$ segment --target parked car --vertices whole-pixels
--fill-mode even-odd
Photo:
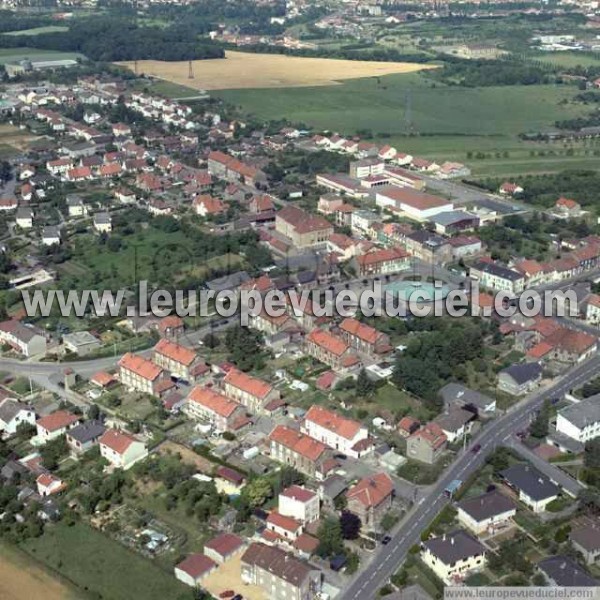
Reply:
[[[385,535],[382,539],[381,541],[382,545],[387,545],[391,540],[392,539],[391,536],[387,535]]]
[[[472,447],[471,452],[475,454],[476,453],[478,453],[481,449],[481,444],[477,444]]]

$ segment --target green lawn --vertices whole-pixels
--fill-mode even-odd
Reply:
[[[176,598],[188,589],[177,581],[173,576],[162,571],[150,561],[131,551],[86,525],[79,523],[71,527],[61,523],[54,526],[49,526],[40,538],[27,540],[21,545],[22,549],[81,588],[92,593],[96,597],[108,600],[130,600],[134,598],[143,598],[147,600],[163,600],[167,598]]]
[[[585,54],[578,52],[543,52],[531,57],[535,60],[554,65],[555,66],[568,68],[578,66],[588,67],[589,66],[596,66],[600,65],[600,54],[595,55]]]
[[[435,83],[418,74],[407,74],[351,80],[332,86],[269,90],[261,89],[223,90],[212,93],[239,107],[245,112],[266,120],[284,118],[320,129],[327,129],[349,135],[361,130],[370,130],[377,140],[395,145],[400,151],[441,159],[466,161],[466,152],[492,153],[492,157],[482,160],[468,160],[475,174],[485,175],[491,173],[505,175],[524,172],[542,172],[558,170],[565,167],[597,167],[598,157],[586,156],[530,158],[530,150],[548,149],[548,145],[523,142],[517,137],[519,133],[552,129],[556,121],[587,113],[590,108],[571,103],[560,105],[561,101],[572,98],[577,90],[569,86],[514,86],[475,88],[450,87]],[[409,118],[411,125],[407,124],[407,101],[410,105]],[[495,152],[510,154],[496,158]]]
[[[149,93],[156,94],[172,98],[193,98],[199,96],[200,92],[196,89],[191,88],[167,81],[158,79],[153,79],[152,81],[142,80],[137,80],[134,85],[134,89],[142,90],[147,89]]]
[[[40,27],[24,30],[7,32],[3,35],[14,36],[18,36],[22,35],[27,36],[36,36],[40,34],[47,33],[61,32],[68,31],[68,27],[64,26],[49,25],[49,26]]]
[[[71,52],[64,52],[23,47],[17,48],[0,48],[0,64],[17,61],[25,59],[36,60],[48,60],[71,59],[83,58],[82,54]]]

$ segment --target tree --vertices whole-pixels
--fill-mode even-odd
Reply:
[[[99,419],[100,415],[100,410],[98,406],[98,405],[91,403],[88,409],[87,415],[88,419],[92,420],[96,420]]]
[[[551,403],[547,398],[530,427],[530,434],[534,437],[540,439],[548,435],[549,427],[549,422],[551,410]]]
[[[317,532],[317,537],[319,541],[319,545],[317,552],[321,557],[334,556],[342,553],[344,548],[340,520],[330,517],[321,522]]]
[[[273,492],[270,480],[265,477],[259,477],[247,484],[243,491],[244,495],[248,501],[249,505],[254,508],[261,506],[272,496]]]
[[[356,390],[357,396],[364,398],[368,398],[373,394],[375,390],[375,386],[371,380],[368,376],[366,369],[362,368],[359,373],[356,382]]]
[[[598,437],[587,442],[585,446],[585,450],[583,459],[585,467],[592,469],[600,469],[600,438]]]
[[[11,179],[12,173],[12,169],[10,163],[7,161],[0,161],[0,184],[6,183]]]
[[[211,349],[217,348],[220,344],[220,340],[219,339],[216,335],[212,333],[209,333],[204,336],[202,340],[204,345],[208,348]]]
[[[356,540],[359,536],[362,524],[360,518],[356,515],[348,511],[343,511],[339,519],[340,523],[342,538],[346,540]]]

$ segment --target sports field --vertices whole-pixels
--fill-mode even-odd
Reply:
[[[49,50],[44,50],[36,48],[19,47],[17,48],[0,48],[0,64],[4,64],[8,62],[13,62],[27,59],[35,61],[38,60],[51,60],[72,59],[83,58],[83,55],[73,52],[65,52]]]
[[[13,600],[29,600],[33,598],[43,598],[47,600],[71,600],[80,599],[85,596],[79,594],[70,586],[54,578],[43,569],[37,566],[32,559],[15,548],[2,544],[0,548],[0,599]]]
[[[226,51],[226,59],[192,61],[194,78],[189,78],[189,62],[137,61],[137,72],[152,76],[196,89],[214,90],[260,88],[292,88],[308,86],[329,86],[343,80],[412,72],[435,67],[426,65],[396,62],[358,61],[331,59],[296,57],[272,54],[261,54]],[[117,63],[134,71],[135,62]]]

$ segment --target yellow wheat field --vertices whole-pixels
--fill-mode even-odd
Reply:
[[[396,62],[356,61],[332,59],[295,57],[283,55],[259,54],[227,51],[224,59],[192,61],[194,78],[190,80],[188,62],[137,61],[137,73],[152,76],[192,88],[209,90],[251,88],[275,88],[331,85],[343,80],[402,73],[408,73],[435,67],[430,65]],[[133,61],[117,63],[132,70],[135,66]]]

